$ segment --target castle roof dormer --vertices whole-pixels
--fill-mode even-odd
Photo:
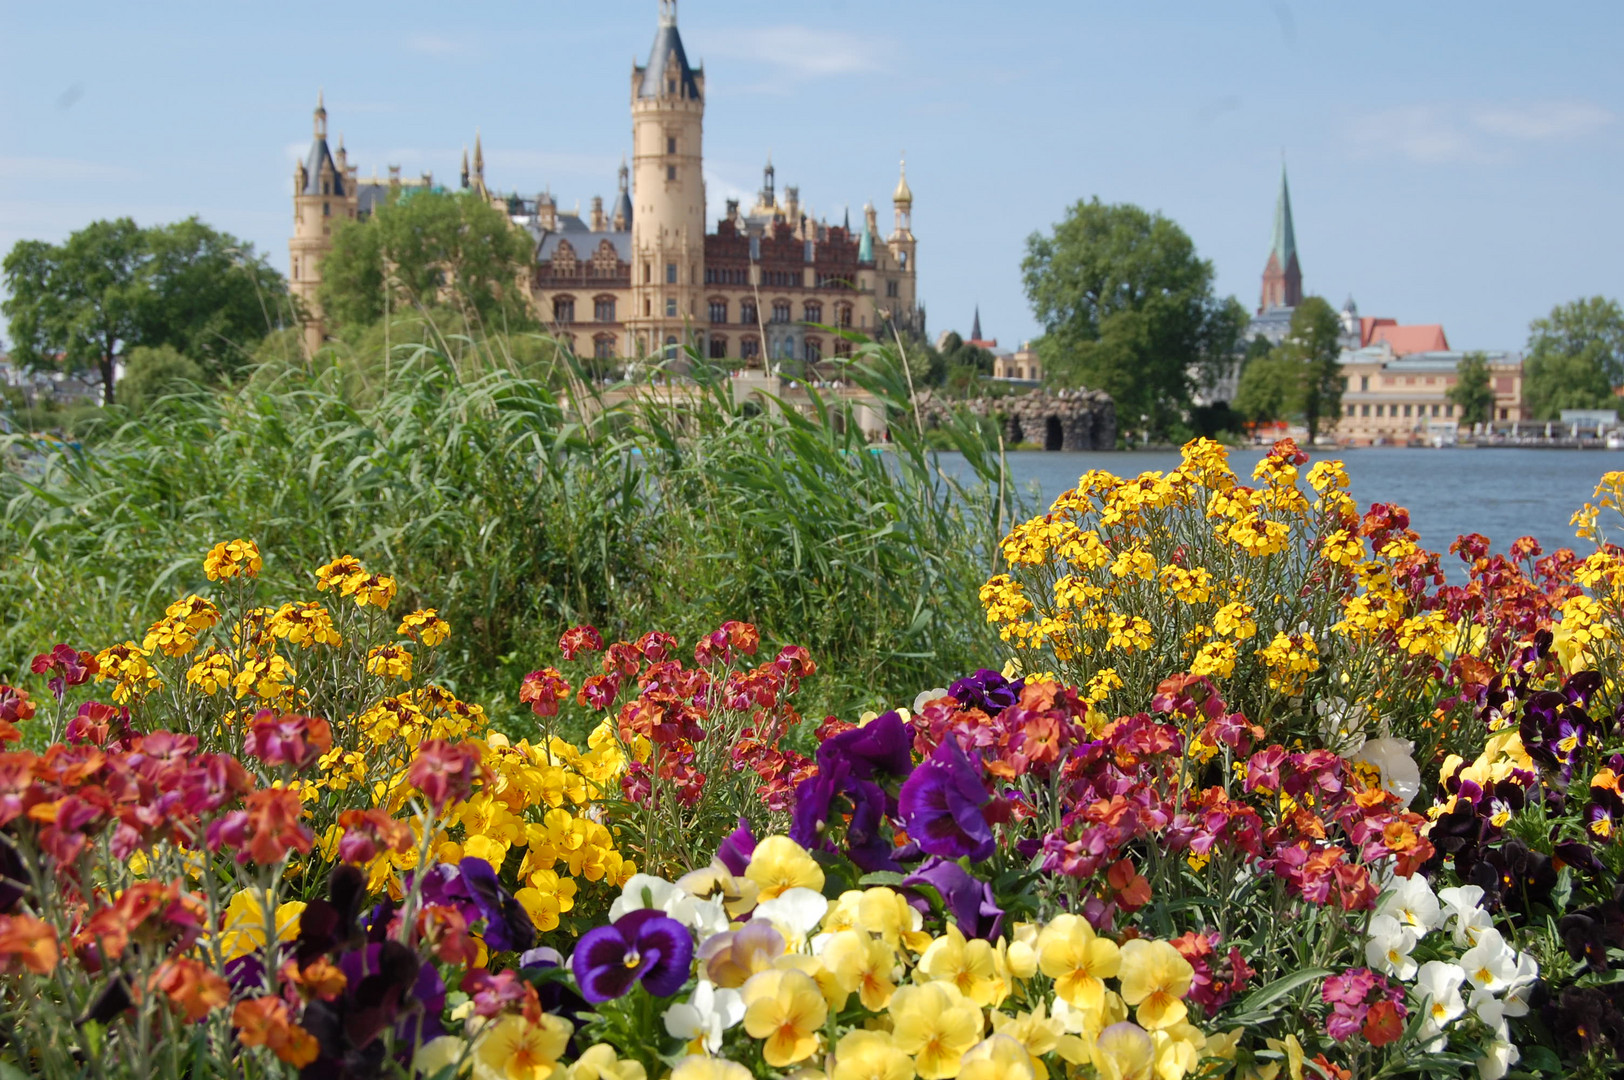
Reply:
[[[676,23],[676,0],[661,0],[660,22],[647,64],[638,69],[639,78],[637,94],[638,98],[658,98],[664,96],[675,96],[696,101],[701,99],[695,68],[688,61]]]

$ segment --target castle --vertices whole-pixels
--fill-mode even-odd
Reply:
[[[658,27],[647,62],[631,71],[632,152],[630,169],[622,163],[615,205],[606,212],[601,196],[592,198],[590,216],[560,211],[550,190],[533,196],[494,191],[486,185],[482,143],[476,135],[472,165],[464,154],[460,186],[500,208],[535,241],[528,288],[538,320],[580,355],[606,359],[669,355],[688,345],[710,358],[765,370],[787,360],[812,362],[849,353],[851,342],[822,326],[883,338],[897,328],[924,334],[924,312],[917,295],[916,241],[911,229],[912,196],[904,164],[893,197],[892,231],[882,239],[872,202],[855,230],[848,217],[836,226],[814,216],[793,185],[778,193],[770,157],[753,207],[731,199],[713,231],[707,229],[703,173],[704,71],[690,64],[678,31],[675,0],[661,0]],[[362,180],[340,141],[336,154],[328,147],[326,110],[318,100],[312,146],[295,173],[294,231],[290,241],[290,286],[307,310],[306,342],[313,352],[326,337],[319,299],[322,261],[338,222],[364,219],[381,203],[411,188],[435,189],[432,175],[406,179],[392,166],[387,179]]]

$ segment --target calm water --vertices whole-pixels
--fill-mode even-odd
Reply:
[[[1336,457],[1346,462],[1352,494],[1362,508],[1375,500],[1405,506],[1424,546],[1444,552],[1456,536],[1475,531],[1490,537],[1496,551],[1505,551],[1513,540],[1524,535],[1535,537],[1548,552],[1564,545],[1586,553],[1568,524],[1571,513],[1591,497],[1602,472],[1624,468],[1624,452],[1503,448],[1439,449],[1348,448],[1314,457]],[[1036,484],[1044,507],[1090,468],[1104,468],[1122,476],[1176,467],[1180,459],[1177,451],[1067,452],[1030,451],[1008,454],[1012,476],[1025,490]],[[1248,476],[1263,450],[1232,450],[1230,464],[1243,478]],[[944,469],[964,468],[957,455],[943,454]],[[1443,562],[1451,569],[1460,562],[1449,556]]]

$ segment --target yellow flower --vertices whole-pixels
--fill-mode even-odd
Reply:
[[[266,923],[263,893],[256,889],[243,889],[234,894],[229,902],[222,922],[221,950],[224,960],[233,960],[263,948],[266,943]],[[306,906],[304,902],[290,901],[278,905],[275,917],[277,940],[284,943],[293,940],[298,934],[300,917]]]
[[[1032,610],[1032,603],[1024,597],[1022,585],[1006,574],[992,576],[979,590],[979,599],[986,611],[988,622],[1005,623],[1018,620],[1027,612]]]
[[[1279,631],[1269,644],[1255,653],[1269,668],[1269,687],[1293,695],[1303,693],[1306,675],[1319,669],[1318,648],[1311,633],[1304,631],[1294,634]]]
[[[316,643],[337,647],[342,644],[342,638],[333,623],[330,613],[319,604],[308,602],[284,604],[269,621],[268,628],[273,637],[283,638],[302,648],[309,648]]]
[[[166,610],[165,617],[152,625],[146,634],[142,648],[150,654],[159,650],[171,657],[183,656],[197,646],[199,633],[216,625],[219,620],[219,613],[212,603],[194,594],[170,605]]]
[[[1099,1036],[1094,1048],[1093,1062],[1101,1080],[1150,1080],[1155,1070],[1155,1044],[1149,1033],[1134,1023],[1123,1021],[1107,1027]]]
[[[1224,604],[1214,615],[1213,626],[1218,634],[1238,640],[1242,640],[1255,636],[1258,627],[1254,620],[1255,610],[1251,605],[1236,601]]]
[[[1169,942],[1134,939],[1124,944],[1120,951],[1120,985],[1122,998],[1129,1006],[1138,1006],[1136,1016],[1140,1025],[1147,1029],[1167,1028],[1185,1019],[1188,1010],[1182,998],[1190,989],[1194,972],[1189,962]]]
[[[413,659],[411,653],[401,645],[384,645],[372,648],[369,652],[366,664],[366,671],[383,678],[391,678],[407,681],[411,680]]]
[[[230,655],[212,647],[190,666],[186,674],[187,684],[198,687],[205,695],[212,696],[217,692],[232,685],[235,675],[235,670]]]
[[[752,1073],[745,1066],[725,1060],[700,1056],[688,1056],[677,1063],[670,1076],[670,1080],[753,1080]]]
[[[1154,642],[1152,625],[1141,616],[1118,613],[1109,614],[1107,648],[1119,650],[1126,654],[1131,654],[1136,651],[1149,649]]]
[[[772,969],[757,973],[744,984],[741,993],[746,1009],[743,1025],[750,1036],[763,1041],[762,1054],[767,1064],[780,1069],[810,1057],[817,1050],[818,1034],[828,1016],[828,1004],[811,975],[799,970]]]
[[[1361,538],[1347,530],[1340,529],[1333,532],[1324,539],[1322,547],[1323,558],[1334,564],[1351,567],[1359,563],[1365,556]]]
[[[845,993],[858,993],[864,1007],[874,1013],[885,1008],[895,990],[896,954],[884,941],[859,930],[847,929],[832,934],[818,957]]]
[[[480,1029],[473,1053],[474,1080],[545,1080],[557,1070],[559,1058],[567,1047],[573,1028],[570,1021],[543,1012],[538,1023],[533,1024],[521,1015],[509,1013]]]
[[[646,1080],[646,1071],[640,1062],[630,1059],[618,1059],[614,1048],[606,1044],[598,1044],[584,1050],[565,1073],[565,1080]]]
[[[1196,1028],[1184,1020],[1176,1024],[1153,1030],[1151,1036],[1155,1047],[1157,1076],[1169,1080],[1176,1080],[1191,1071],[1205,1054],[1206,1037]]]
[[[1113,941],[1096,936],[1087,919],[1070,913],[1057,916],[1038,934],[1037,951],[1040,970],[1055,981],[1055,996],[1085,1011],[1097,1011],[1103,1007],[1105,990],[1103,980],[1117,975],[1119,968],[1119,948]]]
[[[368,573],[354,556],[345,555],[337,557],[317,569],[316,574],[318,591],[336,590],[343,596],[348,596],[353,594],[359,583],[367,579]]]
[[[914,1056],[917,1074],[925,1080],[957,1076],[964,1053],[981,1040],[983,1029],[982,1010],[950,984],[932,982],[897,989],[887,1011],[893,1022],[893,1041],[898,1048]]]
[[[759,900],[769,900],[792,888],[803,887],[822,892],[825,880],[822,869],[801,846],[785,836],[772,836],[757,845],[746,871],[746,877],[759,886]]]
[[[428,1077],[435,1077],[442,1071],[462,1062],[467,1045],[466,1040],[454,1036],[442,1035],[430,1040],[422,1045],[413,1056],[412,1065],[414,1073]]]
[[[1000,968],[998,956],[989,942],[980,939],[966,940],[955,923],[949,922],[943,936],[933,941],[920,958],[916,971],[932,980],[952,983],[966,996],[981,1006],[997,1006],[1009,993],[1009,984]]]
[[[897,1047],[888,1033],[868,1030],[855,1030],[842,1037],[836,1046],[830,1080],[913,1080],[914,1066],[908,1055]]]
[[[250,693],[262,700],[271,700],[281,696],[296,673],[292,665],[274,652],[258,658],[252,657],[245,660],[241,669],[233,679],[235,697],[239,700]]]
[[[209,580],[226,580],[240,577],[256,577],[262,568],[262,560],[257,546],[251,541],[240,539],[216,544],[207,554],[204,561],[205,573]]]
[[[392,577],[376,575],[371,575],[356,584],[352,594],[358,606],[364,607],[370,604],[382,610],[387,609],[397,593],[397,585]]]
[[[419,640],[425,647],[433,647],[449,638],[450,626],[446,621],[438,616],[436,609],[424,609],[410,613],[403,618],[397,630],[397,634]]]
[[[151,690],[157,689],[163,684],[148,661],[148,654],[131,641],[110,647],[97,654],[98,681],[110,681],[115,684],[112,695],[115,702],[122,703],[132,697],[141,697]]]
[[[1032,1057],[1020,1042],[1006,1035],[995,1034],[973,1047],[964,1055],[958,1076],[959,1080],[1033,1080],[1038,1075]]]

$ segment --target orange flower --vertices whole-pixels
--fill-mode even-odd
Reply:
[[[301,996],[307,1000],[313,996],[328,1001],[334,1000],[345,988],[347,980],[343,972],[324,957],[319,957],[300,968],[295,959],[289,959],[280,970],[282,978],[299,989]]]
[[[211,1011],[230,1002],[230,988],[226,980],[196,959],[181,958],[165,961],[149,979],[149,988],[165,994],[188,1022],[198,1022]]]
[[[233,1011],[232,1022],[238,1030],[238,1041],[245,1046],[265,1045],[283,1062],[300,1068],[313,1062],[320,1052],[316,1038],[292,1020],[286,1003],[279,998],[261,997],[240,1002]]]
[[[300,823],[301,803],[299,792],[288,789],[266,789],[251,793],[246,798],[248,836],[246,854],[261,866],[269,866],[279,862],[291,848],[307,855],[313,845],[311,833]]]
[[[13,916],[0,916],[0,971],[9,971],[15,961],[35,974],[44,975],[53,971],[60,957],[57,935],[53,927],[36,917],[26,914],[18,914]]]

